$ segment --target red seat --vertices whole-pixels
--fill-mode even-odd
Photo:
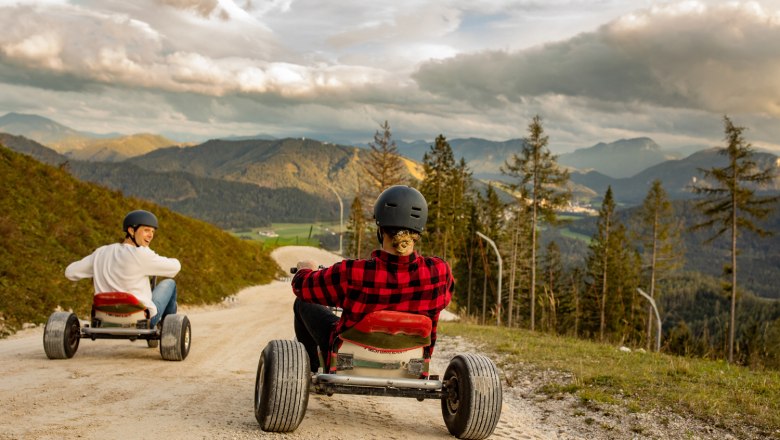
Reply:
[[[148,309],[140,300],[130,293],[122,292],[106,292],[95,294],[93,298],[93,308],[98,311],[117,314],[130,314]]]
[[[380,332],[394,335],[401,334],[426,338],[430,336],[432,328],[432,321],[428,316],[388,310],[384,310],[371,313],[359,322],[354,328],[359,331],[366,333],[371,333]]]

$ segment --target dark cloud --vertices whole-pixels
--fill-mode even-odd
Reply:
[[[423,65],[413,76],[423,90],[484,106],[493,106],[505,101],[516,101],[524,97],[551,94],[624,102],[641,102],[664,107],[689,108],[717,112],[741,111],[780,115],[780,35],[780,21],[753,4],[706,7],[701,4],[691,2],[656,8],[622,18],[602,27],[596,32],[582,34],[572,39],[514,53],[495,51],[460,56]]]

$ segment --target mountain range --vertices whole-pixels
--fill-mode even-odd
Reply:
[[[124,135],[117,133],[100,134],[75,130],[42,116],[16,113],[8,113],[0,118],[0,132],[20,135],[43,144],[59,153],[78,160],[103,161],[116,162],[160,148],[179,144],[160,135],[145,133]]]
[[[92,137],[92,141],[101,142],[101,147],[85,147],[67,152],[65,158],[120,163],[154,173],[187,173],[188,178],[203,178],[253,185],[268,189],[293,188],[334,203],[334,190],[347,205],[360,190],[359,175],[363,174],[362,164],[368,157],[369,149],[302,138],[273,139],[265,135],[212,140],[193,146],[167,146],[165,138],[153,138],[149,135],[135,135],[133,139],[120,136],[109,138]],[[640,204],[653,180],[660,179],[671,198],[688,198],[692,196],[690,185],[702,177],[701,170],[725,164],[725,159],[712,148],[699,150],[684,157],[678,151],[664,150],[650,138],[644,137],[597,144],[560,155],[557,162],[570,170],[574,200],[580,204],[598,203],[608,186],[612,187],[617,202],[628,205]],[[466,161],[475,178],[484,182],[506,181],[507,177],[501,173],[501,167],[515,155],[520,155],[523,139],[516,139],[499,142],[476,138],[448,140],[456,158]],[[0,131],[14,128],[26,137],[57,140],[84,134],[40,116],[11,113],[0,118]],[[424,141],[405,142],[395,141],[406,165],[405,179],[422,179],[421,161],[432,144]],[[110,186],[105,176],[117,173],[92,173],[79,161],[72,161],[84,176]],[[772,153],[756,150],[756,158],[760,165],[778,168],[778,157]],[[170,195],[169,200],[186,199],[182,193]],[[780,189],[776,181],[771,190]],[[139,191],[131,188],[118,188],[127,191]]]
[[[203,220],[224,228],[267,226],[274,222],[311,222],[319,220],[338,218],[338,202],[293,188],[265,188],[252,184],[197,176],[193,174],[179,171],[167,172],[151,171],[129,163],[90,162],[73,160],[36,142],[23,137],[0,133],[0,144],[18,152],[32,157],[43,163],[67,169],[73,175],[81,180],[96,183],[108,188],[121,191],[125,196],[132,196],[151,201],[191,217]]]

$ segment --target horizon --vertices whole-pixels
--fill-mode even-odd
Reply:
[[[97,136],[111,138],[139,135],[161,135],[174,142],[178,142],[182,146],[189,143],[193,144],[188,146],[196,146],[212,140],[234,141],[241,140],[271,140],[294,139],[311,139],[325,144],[334,143],[314,137],[297,136],[294,135],[270,139],[264,138],[265,134],[249,135],[231,135],[203,138],[194,142],[188,142],[170,138],[160,133],[149,132],[137,133],[120,133],[116,132],[98,133],[87,132],[76,127],[67,126],[47,117],[35,114],[8,112],[0,117],[1,119],[12,115],[26,117],[41,118],[88,136]],[[634,138],[624,138],[611,141],[600,141],[593,145],[578,147],[573,150],[559,154],[573,153],[577,151],[590,149],[601,144],[609,145],[620,142],[645,139],[655,142],[652,138],[641,136]],[[686,150],[700,151],[716,147],[718,146],[686,146],[675,148],[671,148],[655,143],[662,151],[675,152]],[[516,138],[501,140],[492,140],[470,136],[471,137],[447,139],[449,141],[474,139],[492,142],[506,142],[522,140],[521,138]],[[427,139],[400,140],[394,139],[395,142],[402,142],[408,145],[419,142],[434,144],[435,139],[425,140]],[[367,143],[339,143],[339,145],[367,148]],[[47,147],[46,143],[35,139],[31,139]],[[9,134],[27,137],[23,134],[9,133]],[[777,153],[765,150],[773,154]]]
[[[431,140],[441,133],[449,139],[478,138],[498,142],[523,138],[532,116],[540,114],[553,151],[562,153],[604,142],[648,136],[665,149],[723,145],[723,114],[747,129],[745,136],[756,148],[780,152],[780,15],[780,0],[729,2],[710,0],[663,2],[648,0],[574,0],[544,4],[527,0],[462,2],[455,0],[437,0],[421,6],[418,2],[318,4],[307,0],[278,0],[260,4],[227,0],[141,0],[132,3],[85,0],[0,0],[0,21],[6,31],[0,37],[0,111],[43,116],[80,131],[96,133],[155,133],[183,143],[235,136],[304,137],[349,144],[367,144],[384,121],[389,121],[395,140]]]

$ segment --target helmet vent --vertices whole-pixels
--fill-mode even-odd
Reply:
[[[385,207],[386,206],[388,207],[395,208],[399,206],[395,203],[386,203]]]

